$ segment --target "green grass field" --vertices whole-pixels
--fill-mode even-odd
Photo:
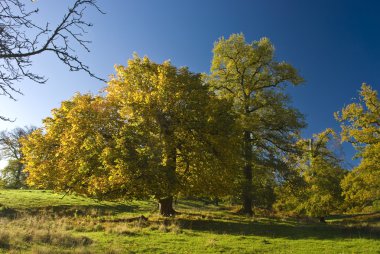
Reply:
[[[14,190],[0,190],[0,253],[380,253],[380,214],[362,215],[345,215],[328,218],[327,225],[304,220],[239,216],[232,212],[232,207],[224,206],[204,205],[200,202],[179,199],[176,209],[181,213],[174,218],[163,218],[154,211],[156,207],[155,203],[150,201],[116,202],[100,202],[78,196],[55,194],[48,191]],[[143,215],[149,220],[128,220]]]

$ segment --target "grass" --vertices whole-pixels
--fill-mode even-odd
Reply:
[[[176,209],[182,213],[174,218],[164,218],[152,212],[155,208],[155,203],[147,201],[121,202],[99,202],[78,196],[68,195],[61,199],[62,195],[55,194],[48,191],[12,190],[0,190],[0,253],[194,253],[380,253],[380,214],[360,215],[345,215],[330,217],[325,225],[312,222],[304,222],[294,219],[237,216],[229,206],[204,205],[198,201],[180,200]],[[129,221],[128,218],[140,216],[150,217],[148,221],[142,220]]]
[[[101,213],[107,214],[108,213],[117,213],[129,211],[133,211],[138,212],[152,206],[152,202],[114,202],[100,201],[76,195],[66,195],[43,190],[0,190],[0,205],[2,204],[9,208],[31,212],[45,210],[58,213],[62,211],[70,212],[71,211],[77,211],[77,213],[86,212],[89,210],[96,210]]]

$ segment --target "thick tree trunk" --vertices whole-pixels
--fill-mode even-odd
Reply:
[[[170,117],[163,115],[159,115],[159,121],[160,125],[163,136],[164,146],[165,166],[166,176],[167,188],[164,193],[165,198],[159,198],[159,210],[160,214],[166,217],[174,216],[176,212],[173,208],[173,195],[176,191],[177,185],[177,177],[176,173],[177,159],[177,149],[175,143],[174,144],[175,137]]]
[[[160,199],[159,200],[159,213],[163,216],[167,217],[174,216],[176,212],[173,207],[173,197],[171,196],[166,198]]]
[[[251,215],[253,214],[252,209],[252,182],[253,178],[252,165],[252,151],[251,138],[251,134],[249,131],[245,131],[244,134],[244,153],[245,165],[243,169],[243,173],[244,177],[242,191],[242,199],[243,203],[240,212],[244,214]]]
[[[242,205],[240,212],[244,214],[251,215],[253,214],[252,209],[252,167],[250,166],[245,166],[244,171],[244,178],[245,176],[244,183],[242,197],[243,204]]]

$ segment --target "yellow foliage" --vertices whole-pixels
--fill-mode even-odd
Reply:
[[[342,111],[335,114],[336,119],[341,123],[342,131],[341,135],[343,140],[352,143],[358,151],[356,156],[361,159],[360,165],[347,175],[342,184],[345,198],[350,208],[360,210],[371,205],[380,200],[380,110],[380,101],[378,97],[377,91],[373,90],[369,85],[363,84],[360,93],[359,102],[350,104],[342,109]]]

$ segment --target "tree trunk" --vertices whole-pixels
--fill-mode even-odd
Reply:
[[[174,216],[176,212],[173,207],[173,197],[171,196],[163,199],[159,199],[159,211],[161,215],[167,217]]]
[[[164,114],[163,112],[158,115],[158,122],[160,126],[162,137],[164,144],[165,168],[168,186],[168,188],[166,191],[166,196],[172,196],[175,189],[176,189],[177,185],[176,167],[177,165],[177,148],[175,142],[175,138],[174,127],[170,116]]]
[[[164,143],[165,169],[164,167],[166,177],[165,181],[167,185],[164,191],[157,196],[160,197],[164,196],[166,198],[159,198],[159,210],[160,214],[166,217],[172,216],[176,213],[173,207],[173,195],[176,191],[177,187],[177,177],[176,172],[177,160],[177,148],[175,142],[175,138],[174,127],[171,116],[163,112],[158,112],[157,117],[158,122],[160,126],[162,137]]]
[[[245,131],[244,134],[244,155],[245,165],[243,169],[244,181],[243,179],[242,198],[243,203],[240,212],[244,214],[251,215],[253,214],[252,209],[252,182],[253,178],[252,165],[252,147],[250,139],[251,139],[251,134],[249,131]]]
[[[19,159],[17,162],[17,168],[16,175],[15,188],[19,189],[20,188],[22,187],[22,175],[23,165],[20,161]]]
[[[162,126],[164,135],[165,150],[166,164],[166,168],[165,166],[168,188],[165,193],[166,193],[167,197],[159,199],[159,211],[161,215],[167,217],[174,216],[176,212],[173,207],[173,194],[177,187],[177,177],[176,173],[177,159],[176,161],[177,155],[177,151],[176,147],[173,142],[174,142],[174,134],[170,127],[169,129],[170,124],[166,123],[167,125]]]
[[[322,216],[320,217],[319,218],[319,222],[322,223],[326,223],[325,218],[326,217]]]
[[[243,205],[242,203],[242,208],[240,212],[244,214],[251,215],[253,214],[252,209],[252,176],[252,166],[250,165],[246,165],[244,168],[244,183],[242,197]]]

